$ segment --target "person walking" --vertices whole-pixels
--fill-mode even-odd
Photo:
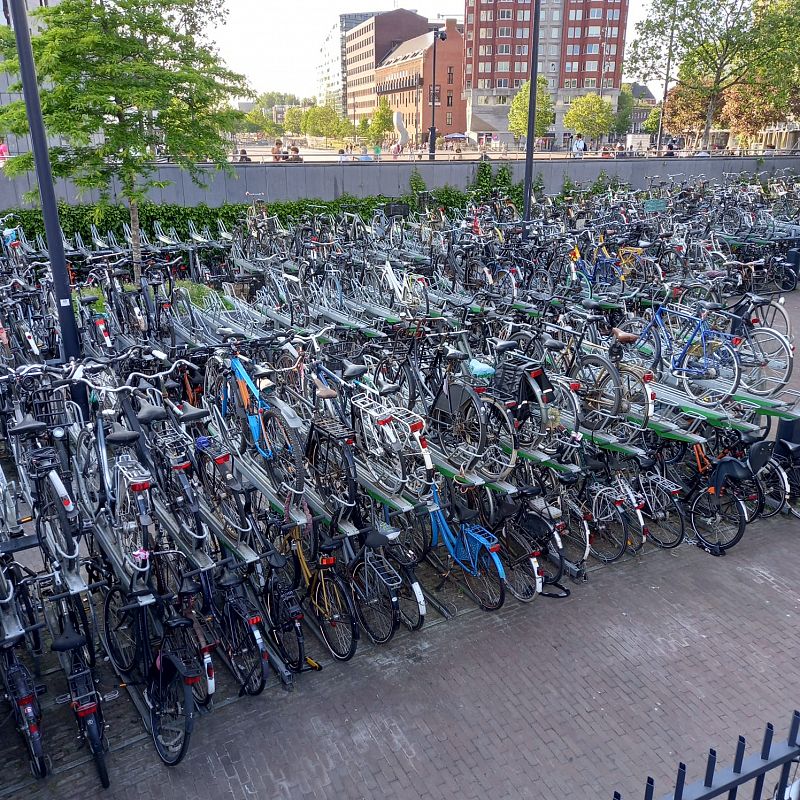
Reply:
[[[586,144],[581,133],[577,133],[572,148],[574,157],[578,158],[582,158],[584,156],[586,149]]]

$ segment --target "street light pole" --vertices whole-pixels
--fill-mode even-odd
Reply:
[[[435,109],[436,103],[436,74],[437,52],[437,44],[438,40],[446,41],[447,35],[445,31],[437,30],[433,32],[434,37],[433,44],[433,54],[431,96],[431,126],[429,130],[429,160],[435,160],[436,142]]]
[[[541,0],[534,0],[534,15],[532,31],[533,40],[531,50],[530,91],[527,127],[524,186],[524,209],[523,216],[525,222],[530,219],[532,185],[533,175],[533,160],[535,144],[535,129],[538,81],[538,64]],[[523,239],[528,239],[528,226],[523,224]]]
[[[656,154],[660,153],[662,139],[664,114],[666,106],[670,76],[677,12],[678,0],[674,0],[672,14],[669,45],[666,66],[666,71],[661,111],[659,117],[656,146]]]
[[[65,359],[80,357],[79,337],[72,302],[56,199],[44,125],[42,115],[38,87],[24,0],[9,0],[17,48],[21,78],[44,222],[60,328],[62,354]]]

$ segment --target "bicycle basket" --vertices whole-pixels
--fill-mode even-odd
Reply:
[[[394,217],[396,216],[406,218],[409,216],[410,209],[408,203],[396,202],[386,203],[383,210],[386,216],[389,217]]]
[[[29,395],[31,412],[35,419],[46,424],[50,430],[57,427],[64,427],[69,424],[67,415],[66,400],[62,390],[54,390],[50,388],[36,390]]]

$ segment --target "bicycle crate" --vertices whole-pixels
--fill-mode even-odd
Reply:
[[[60,471],[62,466],[60,458],[56,450],[52,447],[42,447],[31,451],[27,458],[27,465],[31,475],[36,479],[44,477],[53,470]]]
[[[56,427],[66,427],[69,423],[66,400],[63,390],[47,388],[37,390],[31,393],[29,397],[32,414],[35,419],[46,424],[50,430]]]
[[[383,209],[384,212],[387,217],[397,217],[408,218],[411,209],[407,203],[397,202],[386,203]]]

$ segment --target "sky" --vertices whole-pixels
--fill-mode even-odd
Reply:
[[[216,42],[221,55],[229,67],[246,76],[252,88],[258,93],[271,90],[291,92],[301,97],[310,97],[316,95],[316,71],[319,49],[325,36],[340,13],[366,11],[383,11],[398,7],[407,8],[434,19],[439,15],[464,15],[464,0],[410,0],[406,2],[387,0],[292,0],[282,3],[277,0],[226,0],[228,19],[225,26],[216,30],[212,37]],[[644,15],[644,0],[630,0],[628,31],[628,42],[632,36],[634,23]]]

